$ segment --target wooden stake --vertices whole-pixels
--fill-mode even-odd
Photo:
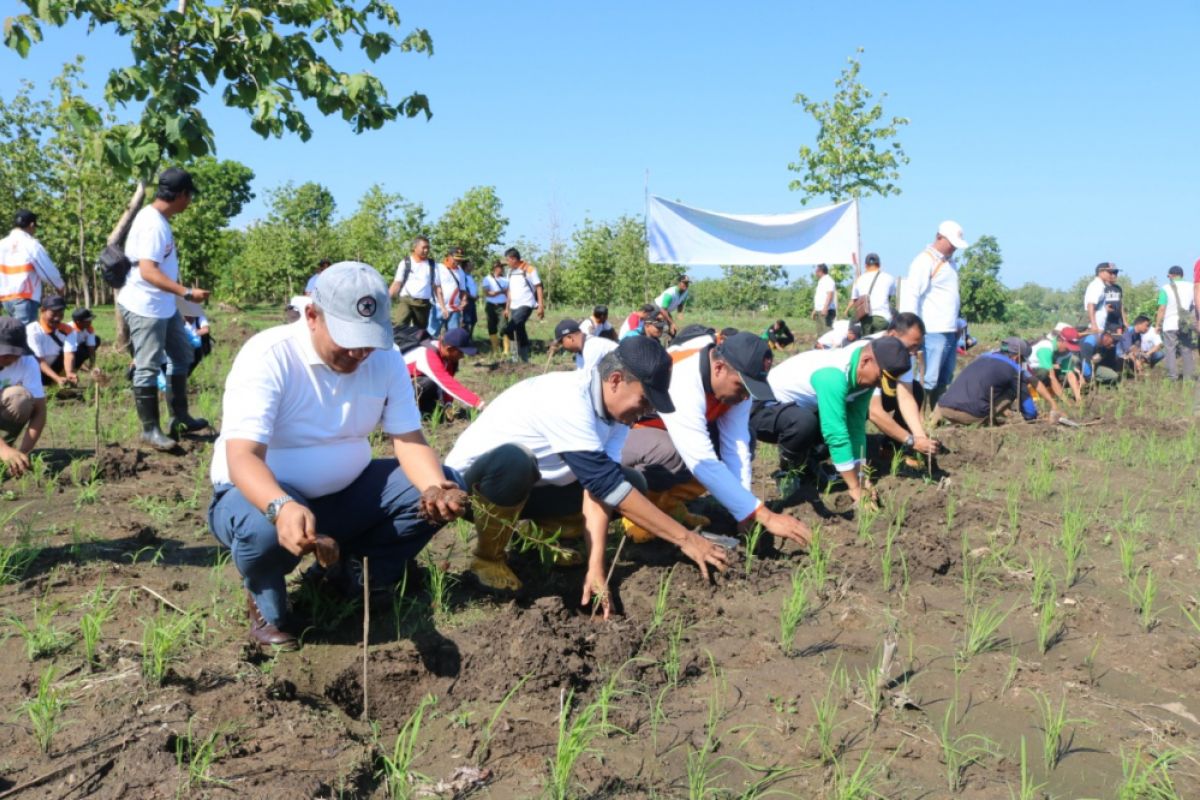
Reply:
[[[369,720],[368,656],[369,652],[369,635],[370,613],[369,590],[369,574],[368,557],[364,556],[362,561],[363,577],[363,667],[362,681],[363,687],[363,703],[362,720]]]
[[[101,441],[100,416],[100,385],[99,381],[94,379],[94,426],[95,438],[94,445],[95,457],[99,460]]]
[[[606,578],[606,591],[609,591],[608,587],[618,562],[625,543],[628,537],[623,535],[619,543],[611,565]],[[598,608],[600,607],[600,603],[593,603],[590,619],[594,619]]]

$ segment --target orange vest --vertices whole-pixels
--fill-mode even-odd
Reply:
[[[705,414],[705,421],[710,425],[733,407],[723,403],[710,393],[706,391],[705,396],[706,405]],[[691,357],[694,357],[708,348],[703,348],[699,350],[684,350],[669,354],[675,366]],[[665,429],[665,424],[660,417],[656,416],[635,423],[634,427],[649,427],[661,429]]]

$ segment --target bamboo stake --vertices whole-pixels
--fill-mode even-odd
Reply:
[[[368,557],[364,556],[362,561],[363,575],[363,669],[362,679],[363,689],[363,703],[362,720],[369,720],[368,656],[369,652],[369,635],[370,613],[369,590],[369,576]]]

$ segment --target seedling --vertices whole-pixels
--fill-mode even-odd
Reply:
[[[1171,768],[1181,755],[1178,750],[1169,749],[1157,755],[1150,753],[1144,754],[1140,746],[1130,755],[1122,748],[1121,753],[1123,779],[1116,796],[1118,800],[1180,800],[1181,796],[1176,789],[1170,775]]]
[[[662,624],[669,606],[670,598],[670,586],[674,571],[674,566],[660,578],[650,625],[645,636],[647,640]]]
[[[688,796],[690,800],[702,800],[714,794],[714,785],[724,774],[713,774],[713,768],[721,759],[711,757],[720,747],[720,738],[717,732],[717,727],[724,713],[723,706],[724,680],[709,656],[714,685],[713,693],[709,697],[704,740],[699,748],[688,748],[687,763]]]
[[[759,544],[764,531],[762,524],[756,523],[750,527],[745,539],[745,574],[748,578],[751,573],[753,565],[756,559],[756,555]]]
[[[443,568],[444,564],[439,564],[430,551],[426,550],[423,555],[425,563],[427,576],[430,607],[434,619],[442,619],[449,613],[448,598],[449,589],[457,582],[457,578],[449,573],[448,569]]]
[[[182,614],[161,611],[154,617],[143,621],[144,628],[142,643],[142,675],[154,685],[162,685],[169,668],[192,643],[193,638],[197,632],[198,620],[193,613]]]
[[[1123,574],[1127,581],[1134,582],[1140,570],[1135,561],[1137,553],[1141,550],[1141,540],[1136,530],[1129,528],[1117,534],[1119,556]]]
[[[428,779],[412,770],[412,763],[417,753],[422,722],[426,713],[437,703],[437,698],[427,694],[422,699],[412,714],[404,724],[396,737],[390,758],[387,754],[380,754],[381,772],[386,784],[389,796],[398,800],[407,800],[418,795],[414,779],[423,781]]]
[[[110,593],[106,599],[101,599],[103,588],[102,583],[89,597],[89,610],[85,611],[79,622],[84,650],[85,662],[89,665],[95,664],[98,645],[104,623],[110,618],[117,596],[116,592]]]
[[[1052,579],[1048,594],[1042,598],[1042,604],[1038,612],[1038,625],[1037,638],[1039,650],[1043,655],[1061,639],[1063,634],[1063,627],[1057,605],[1056,598],[1057,593]]]
[[[844,671],[839,664],[834,670],[824,695],[813,700],[815,719],[809,735],[815,735],[821,762],[825,764],[835,764],[841,753],[841,743],[834,740],[834,733],[837,727],[837,712],[840,700],[835,691],[845,680]]]
[[[193,733],[194,717],[188,721],[187,734],[175,737],[175,753],[177,765],[181,770],[186,770],[187,775],[186,788],[195,788],[207,785],[230,786],[230,783],[213,775],[211,769],[213,764],[228,754],[231,748],[228,743],[218,750],[217,742],[227,737],[229,729],[220,726],[203,739],[198,741]]]
[[[528,680],[532,677],[533,673],[527,673],[510,689],[502,699],[484,727],[480,739],[480,744],[476,756],[477,763],[481,765],[486,762],[490,754],[490,749],[495,726],[501,715],[509,702]]]
[[[1079,570],[1079,561],[1084,551],[1084,541],[1083,537],[1085,525],[1083,513],[1078,506],[1072,507],[1067,506],[1063,509],[1062,525],[1058,543],[1064,559],[1064,581],[1066,590],[1073,587],[1078,578]]]
[[[957,713],[957,698],[948,705],[938,732],[938,738],[945,770],[945,775],[950,792],[955,794],[962,789],[966,772],[969,767],[988,757],[994,757],[999,754],[998,747],[995,742],[980,734],[968,734],[957,737],[953,736],[952,726]]]
[[[945,509],[946,529],[948,533],[952,530],[954,521],[956,515],[957,499],[953,492],[947,492]]]
[[[977,655],[998,649],[1003,643],[1003,639],[997,636],[997,631],[1012,611],[1000,612],[997,603],[985,608],[975,603],[970,606],[967,616],[967,626],[960,656],[965,660]]]
[[[661,665],[669,686],[673,687],[677,686],[681,670],[681,659],[680,650],[684,628],[682,616],[678,615],[668,637],[667,646]]]
[[[1043,747],[1043,762],[1047,772],[1053,771],[1070,748],[1070,738],[1064,740],[1063,732],[1067,725],[1090,724],[1086,719],[1067,718],[1065,694],[1062,698],[1059,706],[1055,709],[1044,694],[1035,691],[1031,693],[1038,705],[1042,717]]]
[[[905,519],[907,499],[902,505],[888,527],[883,551],[881,555],[881,578],[885,592],[889,592],[892,587],[893,555],[893,546]]]
[[[1023,735],[1020,742],[1019,759],[1021,782],[1018,792],[1014,793],[1010,786],[1010,800],[1039,800],[1041,790],[1046,784],[1035,784],[1030,771],[1026,749],[1026,741]]]
[[[784,653],[790,655],[797,627],[808,614],[811,602],[810,593],[813,586],[812,565],[807,568],[797,567],[793,572],[791,578],[791,592],[784,602],[780,618],[780,645]]]
[[[585,754],[592,751],[591,742],[605,732],[607,727],[598,719],[601,713],[599,702],[593,702],[572,713],[574,692],[570,690],[560,697],[560,711],[558,721],[558,733],[555,754],[549,763],[550,779],[547,789],[552,800],[566,800],[572,796],[572,776],[579,759]]]
[[[71,634],[53,626],[53,619],[59,606],[35,600],[33,604],[33,621],[30,625],[14,615],[8,618],[9,623],[24,638],[27,658],[31,661],[54,655],[70,646],[72,639]]]
[[[21,708],[29,718],[34,738],[43,753],[48,753],[53,739],[57,732],[65,725],[61,719],[62,713],[70,703],[62,691],[53,685],[55,670],[52,664],[44,670],[39,679],[37,692],[34,697],[22,703]]]
[[[1158,620],[1154,611],[1154,603],[1158,589],[1157,579],[1151,568],[1147,567],[1144,571],[1144,577],[1142,581],[1133,580],[1129,585],[1127,591],[1133,609],[1138,615],[1140,624],[1145,632],[1150,632],[1157,626]]]

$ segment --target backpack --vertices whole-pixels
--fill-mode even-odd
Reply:
[[[426,329],[415,325],[398,325],[393,327],[393,341],[402,354],[407,353],[432,338]]]
[[[883,269],[879,269],[872,280],[866,293],[852,300],[848,309],[848,316],[851,321],[860,323],[865,318],[871,315],[870,296]]]
[[[97,265],[100,269],[103,280],[114,289],[121,289],[126,283],[132,264],[121,247],[115,244],[107,244],[101,253],[97,261]]]
[[[404,269],[400,283],[400,292],[402,292],[411,273],[413,264],[410,256],[406,256],[404,260]],[[427,259],[427,263],[430,271],[430,287],[431,293],[436,282],[435,277],[435,266],[432,259]]]

